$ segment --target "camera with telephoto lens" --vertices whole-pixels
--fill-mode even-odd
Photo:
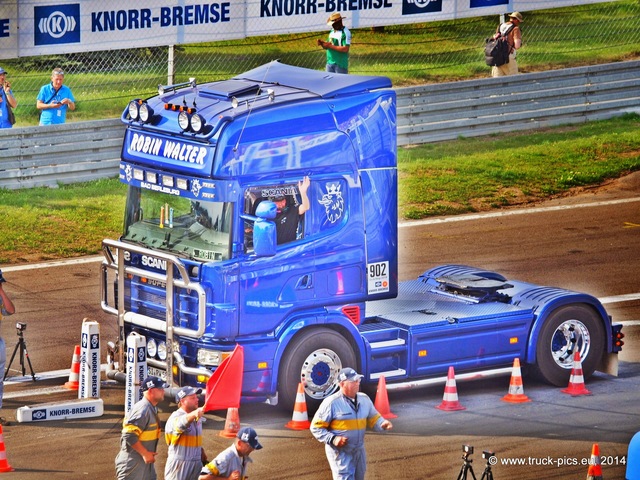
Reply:
[[[482,458],[488,460],[494,457],[495,457],[495,452],[487,451],[483,451],[482,456]]]
[[[18,332],[24,332],[26,329],[27,328],[27,324],[26,323],[18,322],[16,324],[16,328]]]

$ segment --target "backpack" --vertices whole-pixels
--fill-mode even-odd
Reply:
[[[487,38],[485,46],[485,61],[488,66],[501,66],[509,62],[509,55],[511,48],[507,40],[508,35],[515,26],[513,24],[502,34],[498,33],[496,37]]]

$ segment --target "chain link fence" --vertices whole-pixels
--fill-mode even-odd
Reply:
[[[75,121],[118,117],[131,98],[143,98],[154,95],[158,84],[185,82],[190,77],[196,77],[199,83],[227,78],[276,59],[288,64],[322,70],[325,63],[325,53],[315,42],[326,34],[315,33],[254,37],[244,39],[168,47],[140,48],[24,58],[3,61],[1,66],[10,72],[9,79],[19,103],[16,113],[19,127],[37,123],[36,97],[41,86],[48,83],[51,71],[56,66],[66,71],[65,82],[72,90],[79,107],[68,115],[68,121]],[[354,30],[350,54],[350,73],[366,75],[387,75],[397,87],[488,76],[491,69],[484,64],[483,43],[495,30],[500,20],[496,15],[447,21]],[[523,12],[523,47],[518,53],[518,66],[524,72],[618,61],[640,57],[640,2],[636,0],[621,0],[556,9]]]

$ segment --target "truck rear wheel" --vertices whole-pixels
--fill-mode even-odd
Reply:
[[[351,344],[341,335],[333,330],[325,329],[312,329],[295,338],[285,353],[280,369],[278,386],[279,400],[283,407],[290,410],[294,407],[299,383],[305,384],[305,397],[308,411],[315,412],[323,399],[337,391],[338,387],[336,380],[338,372],[344,367],[350,367],[357,368],[356,358]]]
[[[575,352],[579,352],[582,366],[583,375],[585,379],[593,374],[603,356],[605,346],[604,327],[600,318],[590,307],[581,305],[573,305],[560,308],[552,313],[547,319],[541,330],[536,351],[537,359],[535,368],[537,376],[541,379],[553,385],[560,386],[567,386],[570,378]]]

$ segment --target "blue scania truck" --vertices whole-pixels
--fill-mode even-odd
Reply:
[[[245,350],[242,401],[267,401],[293,407],[299,383],[303,383],[310,410],[335,390],[337,371],[349,365],[365,375],[362,383],[375,386],[383,375],[389,390],[444,380],[451,365],[459,376],[510,372],[516,356],[524,367],[553,385],[567,386],[575,354],[579,351],[585,378],[598,369],[615,372],[622,333],[596,298],[586,294],[506,279],[499,273],[457,264],[428,269],[415,280],[398,283],[396,97],[388,77],[337,75],[272,62],[227,80],[198,85],[196,80],[160,88],[157,97],[132,100],[121,117],[126,126],[119,176],[128,187],[122,237],[103,241],[102,308],[118,317],[120,370],[124,368],[123,348],[127,334],[136,332],[146,337],[148,368],[174,385],[201,386],[238,344]],[[278,236],[282,227],[289,231],[287,238]]]

